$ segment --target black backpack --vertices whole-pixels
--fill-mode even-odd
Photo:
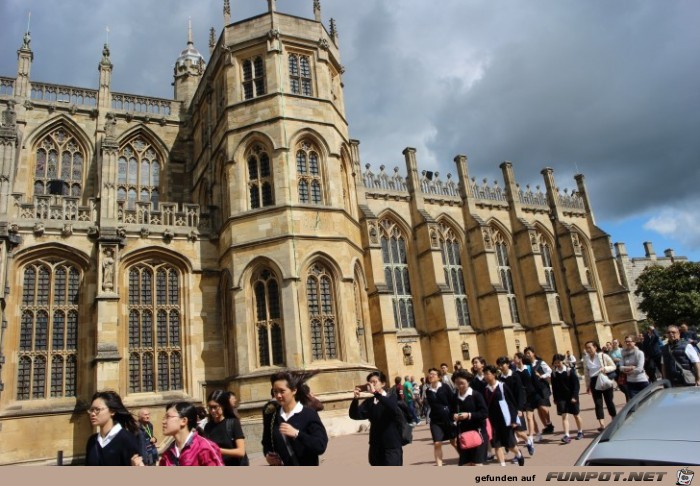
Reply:
[[[398,404],[399,412],[400,413],[396,414],[397,426],[399,430],[402,445],[407,445],[412,443],[412,437],[413,429],[409,423],[410,412],[407,405],[403,402],[400,401]]]

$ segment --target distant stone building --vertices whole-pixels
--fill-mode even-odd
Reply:
[[[668,267],[674,263],[683,261],[687,262],[688,258],[684,256],[676,256],[673,249],[665,249],[663,257],[657,257],[651,242],[644,242],[645,256],[629,258],[625,243],[615,243],[615,257],[623,284],[628,288],[635,304],[634,312],[636,321],[642,321],[646,319],[646,314],[640,310],[639,306],[642,302],[642,298],[633,294],[637,289],[636,281],[642,273],[647,267],[655,265],[663,267]]]
[[[339,44],[334,20],[324,28],[319,1],[313,1],[314,19],[281,14],[272,0],[266,13],[231,24],[228,2],[224,2],[224,28],[217,41],[212,32],[208,63],[190,40],[175,64],[173,100],[112,91],[110,49],[104,45],[97,90],[32,81],[30,74],[33,58],[28,32],[19,50],[16,77],[0,77],[0,303],[3,311],[0,339],[0,464],[48,462],[62,449],[67,460],[80,460],[91,429],[84,413],[95,390],[117,389],[129,407],[151,406],[154,423],[162,417],[162,405],[173,400],[203,401],[210,390],[224,387],[238,393],[250,451],[259,448],[260,408],[270,397],[269,375],[282,368],[318,370],[310,385],[326,407],[322,416],[332,435],[356,429],[346,416],[352,388],[377,366],[391,375],[422,374],[432,365],[483,355],[490,361],[532,345],[548,360],[557,349],[579,353],[583,342],[633,330],[636,324],[629,292],[620,280],[608,235],[596,225],[582,174],[576,177],[576,191],[559,191],[552,169],[543,169],[543,189],[518,186],[511,162],[501,164],[504,184],[480,182],[470,175],[466,155],[454,157],[456,177],[419,170],[415,149],[404,149],[406,175],[361,164],[359,142],[350,138],[345,112]],[[41,441],[25,440],[40,430]]]

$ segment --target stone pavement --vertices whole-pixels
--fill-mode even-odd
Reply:
[[[555,429],[554,434],[543,435],[543,441],[535,444],[535,454],[530,458],[525,447],[521,445],[521,450],[526,458],[525,466],[571,466],[591,441],[598,434],[596,430],[598,422],[595,418],[592,397],[584,392],[580,395],[581,405],[581,416],[585,435],[583,440],[572,440],[570,444],[563,444],[560,440],[563,435],[561,419],[556,413],[556,408],[549,409]],[[321,458],[321,466],[368,465],[367,457],[368,447],[368,432],[363,432],[331,438],[326,453]],[[414,429],[414,442],[404,447],[404,465],[423,466],[431,466],[435,464],[429,427],[424,423]],[[444,465],[457,465],[458,459],[457,452],[446,442],[443,446]],[[261,453],[249,455],[251,466],[267,465]],[[624,406],[625,398],[621,392],[615,391],[614,396],[618,412]],[[573,436],[576,430],[575,421],[570,417],[570,425]],[[609,425],[610,421],[606,410],[605,423]],[[492,461],[487,466],[498,466],[498,462]],[[518,467],[509,462],[509,467]]]

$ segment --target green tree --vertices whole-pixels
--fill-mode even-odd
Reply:
[[[700,262],[677,262],[668,267],[654,266],[647,267],[636,281],[637,289],[634,294],[643,298],[640,309],[647,314],[648,318],[661,327],[678,323],[683,320],[687,321],[689,325],[697,325],[700,321]]]

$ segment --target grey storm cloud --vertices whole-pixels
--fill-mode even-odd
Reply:
[[[619,2],[588,0],[477,1],[472,0],[321,0],[326,27],[331,16],[337,20],[344,74],[347,115],[351,137],[361,140],[362,162],[404,168],[401,152],[407,146],[417,147],[420,167],[454,173],[454,155],[468,154],[471,173],[478,178],[500,179],[499,162],[511,160],[520,183],[541,184],[541,168],[551,166],[560,187],[574,187],[573,174],[584,172],[597,217],[612,220],[650,214],[649,228],[682,239],[697,250],[700,244],[700,217],[695,209],[700,203],[700,89],[700,3],[682,0]],[[84,0],[1,0],[0,5],[0,75],[15,76],[16,55],[26,23],[26,12],[32,9],[33,80],[95,88],[106,24],[110,26],[110,45],[114,67],[112,88],[119,92],[171,97],[172,66],[187,40],[187,20],[191,15],[195,45],[207,58],[209,27],[214,26],[219,35],[223,21],[221,0],[194,2],[183,0],[115,0],[107,3]],[[265,0],[231,0],[233,22],[265,12]],[[278,0],[279,12],[312,17],[312,0]]]

